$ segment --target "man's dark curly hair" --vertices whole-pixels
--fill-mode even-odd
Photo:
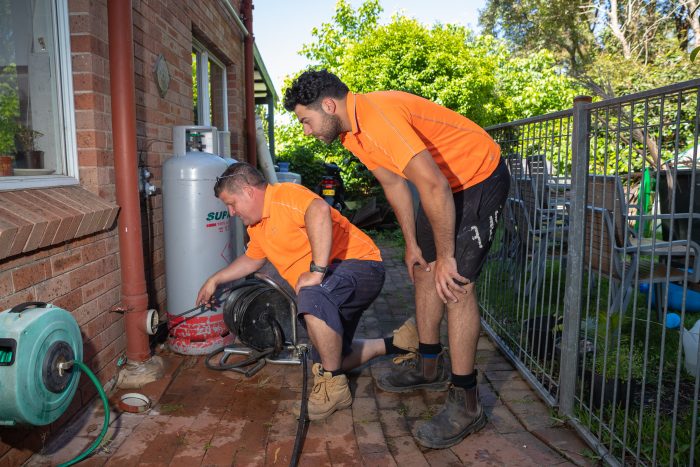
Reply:
[[[344,98],[350,89],[335,75],[324,69],[321,70],[312,70],[306,71],[299,75],[285,91],[284,104],[285,109],[292,112],[298,104],[314,107],[320,104],[320,100],[327,97],[338,98]]]

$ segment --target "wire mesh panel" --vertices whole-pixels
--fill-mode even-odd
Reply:
[[[697,354],[697,347],[683,349],[683,335],[700,319],[700,307],[689,306],[697,286],[700,231],[693,232],[694,216],[694,185],[698,138],[698,82],[690,82],[624,98],[590,104],[589,173],[587,180],[584,268],[584,284],[580,325],[581,347],[574,414],[586,430],[593,434],[609,456],[617,462],[650,465],[696,465],[700,458],[700,443],[697,439],[698,374],[684,364],[684,354]]]
[[[560,337],[563,308],[564,269],[566,265],[567,199],[570,182],[570,152],[571,112],[565,112],[548,118],[530,120],[515,126],[505,125],[496,128],[491,133],[499,144],[511,170],[511,190],[499,232],[500,244],[494,248],[493,259],[482,274],[479,293],[485,323],[521,364],[527,376],[545,398],[553,402],[557,396],[559,353],[558,341]]]
[[[580,103],[575,109],[488,128],[510,165],[513,183],[500,233],[479,288],[484,326],[549,404],[557,405],[601,457],[610,465],[700,465],[700,438],[698,429],[700,294],[700,183],[697,175],[700,95],[700,79],[651,91],[595,103]]]

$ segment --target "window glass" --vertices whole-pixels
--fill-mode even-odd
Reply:
[[[61,76],[69,71],[68,61],[64,58],[69,55],[67,24],[67,13],[65,2],[56,2],[49,0],[0,0],[0,178],[0,189],[7,188],[6,182],[18,182],[30,185],[37,182],[42,183],[41,177],[75,175],[75,149],[73,143],[72,99],[65,99],[66,83],[61,81]],[[64,134],[63,127],[71,127],[71,135]]]
[[[226,116],[227,99],[226,84],[226,67],[205,48],[196,41],[193,46],[192,59],[193,103],[193,120],[196,125],[213,126],[222,131],[228,131],[228,124]]]

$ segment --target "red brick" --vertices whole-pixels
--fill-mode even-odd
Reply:
[[[14,290],[19,291],[46,279],[48,262],[43,260],[36,263],[30,264],[17,269],[12,272],[12,277],[14,285]]]
[[[80,250],[71,250],[64,253],[51,257],[51,266],[52,276],[56,276],[62,273],[72,270],[81,265],[81,254]]]
[[[57,298],[53,300],[53,304],[57,307],[70,311],[74,310],[81,306],[83,302],[82,299],[82,294],[81,290],[75,290],[67,294]]]
[[[0,272],[0,297],[5,296],[11,294],[14,290],[12,280],[12,275],[10,271],[6,272]]]
[[[0,311],[11,308],[21,303],[33,301],[37,301],[36,295],[33,287],[7,296],[2,298],[0,302]]]
[[[73,289],[71,288],[68,274],[63,274],[36,285],[36,293],[40,300],[48,302],[65,295],[71,292]]]

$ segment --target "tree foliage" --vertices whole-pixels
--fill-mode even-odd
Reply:
[[[599,98],[607,98],[664,85],[693,78],[698,73],[691,60],[688,47],[690,37],[700,37],[700,25],[698,21],[698,0],[488,0],[479,18],[485,32],[507,40],[517,55],[526,56],[543,48],[550,50],[569,75],[577,79]]]
[[[368,92],[379,90],[403,90],[432,100],[464,115],[483,126],[532,116],[571,107],[573,98],[580,90],[558,65],[555,54],[545,49],[522,56],[514,55],[509,49],[506,41],[488,35],[478,36],[463,26],[438,24],[427,26],[413,19],[400,15],[393,16],[388,24],[379,25],[379,16],[382,10],[378,0],[368,0],[355,10],[344,0],[339,0],[332,21],[312,30],[314,41],[301,50],[316,68],[326,68],[335,73],[355,92]],[[277,126],[276,140],[281,142],[277,152],[281,159],[290,161],[293,168],[302,166],[294,160],[310,162],[311,157],[335,162],[345,169],[343,176],[349,192],[363,196],[377,189],[374,181],[364,167],[348,152],[338,145],[327,147],[311,138],[303,138],[301,126],[295,121],[289,126]],[[317,179],[310,173],[310,179],[302,178],[307,186],[313,186]]]

